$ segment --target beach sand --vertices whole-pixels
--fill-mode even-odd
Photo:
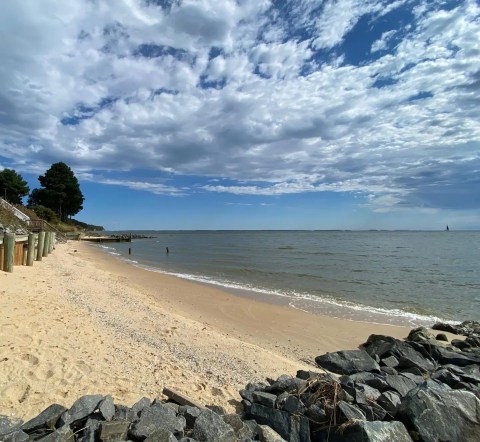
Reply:
[[[0,321],[0,414],[29,419],[54,402],[69,406],[81,395],[96,393],[113,396],[115,402],[131,405],[142,397],[159,398],[164,386],[173,388],[203,404],[218,404],[233,412],[240,399],[237,391],[250,381],[276,378],[282,374],[294,375],[298,369],[315,369],[314,357],[324,352],[355,348],[374,333],[404,338],[410,329],[343,320],[305,313],[283,305],[265,303],[228,293],[216,288],[137,268],[108,255],[86,243],[71,241],[67,244],[59,244],[53,253],[31,267],[15,267],[13,273],[0,272],[0,295],[2,307]]]

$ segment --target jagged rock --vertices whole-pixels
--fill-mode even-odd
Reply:
[[[445,368],[441,368],[434,373],[432,374],[431,378],[440,382],[448,385],[453,388],[453,386],[460,382],[461,378]]]
[[[298,370],[296,374],[296,377],[303,380],[311,380],[321,376],[321,374],[317,372],[302,370]]]
[[[401,396],[397,393],[393,391],[386,391],[377,399],[377,403],[386,411],[390,418],[394,418],[396,416],[398,408],[401,402]]]
[[[289,441],[308,442],[310,441],[310,435],[309,420],[303,416],[291,415],[285,411],[268,408],[259,404],[253,403],[250,412],[250,416],[260,424],[268,425],[281,435],[285,439]]]
[[[253,395],[254,390],[241,389],[239,392],[240,396],[244,399],[250,402],[254,402]]]
[[[177,442],[178,440],[173,434],[173,433],[163,428],[160,428],[157,430],[152,434],[148,437],[146,438],[144,442]]]
[[[126,440],[128,430],[129,426],[129,423],[125,421],[105,421],[100,424],[99,434],[100,436],[100,441],[105,442],[112,442]]]
[[[245,389],[249,391],[262,391],[270,385],[264,383],[258,382],[251,382],[246,385]]]
[[[207,405],[206,408],[207,408],[222,416],[227,414],[225,408],[221,406],[215,405]]]
[[[63,413],[59,420],[59,425],[63,426],[66,425],[70,425],[85,419],[97,409],[99,404],[105,397],[101,395],[85,395],[74,402],[71,408]]]
[[[318,356],[315,358],[315,362],[321,367],[332,372],[345,375],[367,371],[380,371],[380,367],[376,361],[369,354],[363,350],[359,349],[360,350],[353,350],[333,352]]]
[[[99,436],[98,436],[100,425],[103,420],[103,416],[102,418],[100,414],[96,416],[90,416],[87,420],[83,431],[83,435],[80,439],[81,442],[94,442],[98,440]]]
[[[395,368],[386,366],[382,366],[381,369],[382,373],[395,375],[399,373],[398,372]]]
[[[19,419],[13,418],[7,417],[9,416],[0,415],[0,437],[21,429],[21,424],[22,426],[23,421]]]
[[[405,425],[415,430],[424,442],[443,441],[453,441],[472,442],[480,440],[480,401],[472,392],[461,390],[452,390],[434,382],[429,381],[409,392],[402,401],[398,411],[398,415]]]
[[[307,383],[307,381],[295,377],[285,376],[280,376],[277,380],[270,385],[265,388],[265,391],[270,393],[277,394],[284,392],[293,393],[298,393],[303,390]]]
[[[435,340],[435,336],[425,328],[424,327],[420,327],[410,331],[408,336],[406,340],[409,341],[419,342],[426,341],[433,341]]]
[[[380,364],[385,366],[388,367],[393,368],[398,367],[399,363],[398,359],[394,356],[388,356],[388,357],[381,359]]]
[[[358,404],[367,404],[376,400],[381,394],[377,389],[361,384],[355,385],[355,399]]]
[[[305,414],[306,417],[316,424],[323,424],[327,422],[328,418],[325,411],[323,407],[321,407],[317,402],[306,409]]]
[[[445,334],[441,333],[440,333],[436,335],[436,340],[444,342],[448,342],[448,338]]]
[[[424,376],[423,376],[406,371],[402,371],[399,375],[407,378],[414,382],[414,383],[418,385],[422,383],[426,380]]]
[[[115,405],[115,411],[114,420],[123,420],[128,422],[132,422],[136,420],[138,417],[137,413],[131,409],[123,405]]]
[[[186,421],[186,426],[189,428],[193,428],[196,419],[200,415],[201,411],[199,408],[190,406],[181,406],[180,408],[179,406],[178,414],[184,416]]]
[[[403,397],[411,390],[417,386],[415,382],[408,378],[404,376],[400,375],[386,375],[386,381],[391,388],[397,392]]]
[[[267,407],[274,408],[277,398],[277,396],[273,394],[265,392],[261,392],[255,391],[257,392],[253,392],[253,402],[262,404],[263,405]]]
[[[35,417],[22,425],[22,430],[28,433],[34,432],[39,429],[54,429],[60,417],[68,409],[62,405],[56,404],[52,404]]]
[[[357,419],[361,420],[365,420],[367,418],[366,417],[363,411],[362,411],[357,407],[347,403],[343,401],[339,401],[337,405],[338,408],[346,420]]]
[[[74,434],[72,430],[68,425],[65,425],[44,437],[40,439],[35,439],[42,442],[64,442],[69,440],[73,440]]]
[[[193,437],[200,442],[234,442],[236,438],[235,432],[232,427],[225,422],[218,414],[208,409],[203,409],[196,421],[193,430]]]
[[[351,393],[347,392],[345,388],[342,386],[338,393],[338,399],[350,403],[354,402],[354,397]],[[354,392],[354,387],[350,387],[350,392]]]
[[[347,376],[340,376],[339,380],[341,384],[346,384],[350,381],[354,383],[367,385],[380,391],[382,391],[389,387],[385,380],[385,376],[381,374],[374,373],[368,372],[360,372]]]
[[[131,411],[132,411],[138,415],[142,410],[151,406],[152,402],[149,398],[145,397],[143,397],[138,401],[131,407]]]
[[[259,440],[262,442],[287,442],[281,436],[270,427],[266,425],[259,425]]]
[[[468,336],[477,335],[475,336],[480,336],[480,322],[476,321],[465,321],[460,324],[455,325],[444,323],[437,323],[432,326],[432,329],[436,330],[449,332],[454,334]]]
[[[129,432],[129,436],[142,440],[148,437],[160,428],[163,428],[175,434],[183,432],[185,425],[185,418],[182,416],[177,417],[173,409],[165,405],[157,404],[145,409],[140,413],[139,420],[133,424]]]
[[[25,432],[21,430],[15,430],[15,431],[8,434],[4,436],[2,436],[2,442],[25,442],[31,440],[30,435]]]
[[[351,442],[413,442],[408,432],[403,423],[397,421],[387,422],[380,422],[357,422],[347,428],[344,433],[345,439]]]
[[[369,355],[377,355],[382,359],[391,356],[397,358],[399,362],[398,369],[417,367],[424,372],[430,372],[434,370],[435,366],[432,360],[426,358],[419,352],[413,348],[410,344],[388,336],[378,335],[371,335],[362,347]]]
[[[363,404],[358,404],[359,409],[361,409],[365,415],[367,421],[382,421],[386,417],[387,413],[380,405],[374,402]]]
[[[99,403],[98,408],[100,413],[106,421],[111,421],[113,418],[115,414],[115,408],[114,404],[113,399],[112,397],[108,395]]]
[[[473,353],[468,353],[457,350],[452,350],[439,346],[431,346],[429,350],[433,358],[440,364],[445,365],[450,364],[462,367],[474,364],[480,364],[480,356]]]
[[[293,395],[289,395],[285,401],[283,408],[283,410],[284,410],[292,414],[297,413],[303,413],[303,412],[305,408],[303,404],[299,399],[299,398]]]

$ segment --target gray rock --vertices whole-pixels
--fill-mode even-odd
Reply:
[[[419,376],[419,375],[408,372],[401,371],[400,375],[405,377],[409,379],[418,385],[423,383],[427,379],[423,376]]]
[[[268,384],[263,383],[259,382],[251,382],[246,385],[246,390],[253,391],[263,391],[267,386],[268,388]]]
[[[359,384],[355,386],[355,398],[357,403],[367,404],[376,401],[381,394],[378,390],[374,388],[366,385]]]
[[[338,408],[346,420],[358,419],[361,420],[366,420],[366,417],[363,411],[362,411],[357,407],[353,405],[347,403],[343,401],[339,401],[337,405]]]
[[[251,417],[257,421],[260,425],[267,425],[271,427],[285,439],[292,442],[310,442],[310,431],[309,420],[303,416],[291,415],[284,411],[270,408],[254,403],[251,408],[250,413]]]
[[[100,441],[105,442],[112,442],[126,440],[128,430],[129,426],[129,423],[125,421],[106,421],[101,423],[99,431]]]
[[[398,374],[397,370],[395,368],[386,366],[382,366],[381,369],[382,373],[389,374]]]
[[[94,442],[98,440],[98,437],[100,425],[103,420],[100,414],[99,416],[90,417],[87,419],[81,440],[81,442]]]
[[[43,442],[64,442],[70,440],[74,441],[74,434],[72,430],[68,425],[64,425],[58,429],[53,432],[42,438],[36,440]]]
[[[115,406],[113,400],[113,398],[109,395],[108,395],[99,403],[98,408],[100,413],[106,421],[111,421],[113,418],[115,414]]]
[[[218,414],[208,409],[203,409],[196,421],[193,430],[193,437],[200,442],[234,442],[236,438],[235,432],[232,427],[225,422]]]
[[[254,440],[258,436],[259,430],[259,426],[256,421],[252,420],[245,420],[247,421],[243,421],[243,427],[237,432],[237,436],[239,440],[250,439]]]
[[[345,440],[352,442],[413,442],[408,432],[403,423],[397,421],[389,422],[380,422],[358,422],[348,427],[344,433]]]
[[[146,438],[144,442],[177,442],[178,440],[171,432],[163,428],[160,428],[148,437]]]
[[[397,414],[407,427],[414,428],[424,442],[443,441],[453,441],[472,442],[480,440],[480,401],[472,392],[461,390],[452,390],[430,381],[410,391],[403,399]]]
[[[434,370],[435,366],[432,360],[423,356],[422,354],[413,348],[410,344],[388,336],[378,335],[371,335],[368,339],[366,343],[362,345],[366,352],[373,357],[373,355],[378,355],[382,360],[390,356],[394,356],[399,362],[398,368],[400,369],[412,367],[417,367],[424,372],[430,372]]]
[[[302,370],[298,370],[296,374],[296,377],[303,380],[311,380],[321,376],[321,374],[317,372]]]
[[[165,405],[157,404],[157,405],[146,408],[141,412],[138,421],[134,422],[129,433],[134,439],[145,439],[159,429],[163,428],[175,434],[183,432],[186,422],[184,417],[182,416],[177,417],[173,409]]]
[[[321,367],[332,372],[340,374],[350,374],[367,371],[380,371],[380,367],[378,364],[368,353],[361,349],[357,350],[352,350],[329,353],[316,357],[315,362]]]
[[[223,420],[229,425],[233,428],[236,434],[244,427],[244,424],[239,415],[235,414],[229,414],[222,416]]]
[[[239,391],[240,396],[244,399],[250,402],[254,402],[253,394],[254,390],[243,389]]]
[[[147,408],[151,406],[151,401],[149,398],[145,397],[143,397],[143,398],[136,402],[131,408],[132,411],[138,415],[144,408]]]
[[[35,430],[42,429],[54,429],[60,417],[68,409],[62,405],[56,404],[52,404],[35,417],[22,425],[22,430],[28,433],[34,432]]]
[[[305,387],[307,385],[307,381],[299,378],[282,375],[274,382],[269,386],[265,388],[265,391],[271,393],[278,395],[279,394],[285,392],[293,394],[297,394],[301,392]]]
[[[178,414],[185,417],[186,422],[186,426],[189,428],[193,428],[196,419],[200,415],[201,411],[199,408],[190,406],[181,406],[180,408],[179,406]]]
[[[347,379],[357,384],[363,384],[369,386],[378,390],[381,392],[388,388],[388,385],[383,374],[380,374],[368,372],[361,372],[346,376],[340,376],[340,383],[344,383]]]
[[[430,332],[424,327],[420,327],[410,331],[408,337],[407,336],[407,341],[419,342],[428,341],[432,341],[436,340],[434,335]]]
[[[15,431],[8,434],[4,436],[2,436],[2,442],[25,442],[31,440],[30,435],[25,432],[21,430],[15,430]]]
[[[393,368],[398,367],[399,363],[398,359],[394,356],[388,356],[388,357],[381,359],[381,360],[380,364],[385,366],[388,367]]]
[[[59,425],[70,425],[76,422],[81,421],[85,419],[97,409],[99,404],[105,397],[101,395],[85,395],[74,402],[71,408],[62,415],[59,420]]]
[[[393,391],[386,391],[377,399],[377,403],[387,412],[388,416],[392,419],[396,416],[398,408],[401,402],[401,398],[399,394]]]
[[[259,425],[259,440],[262,442],[287,442],[281,436],[270,427],[266,425]]]
[[[403,397],[411,390],[418,385],[410,379],[406,378],[405,376],[397,375],[386,375],[386,381],[391,388],[397,392]]]
[[[284,403],[283,410],[284,410],[292,414],[297,413],[303,413],[303,412],[305,408],[304,406],[297,396],[291,395],[289,395],[285,401]]]
[[[444,333],[440,333],[436,335],[436,340],[446,342],[448,342],[448,338]]]
[[[129,422],[133,422],[138,419],[138,416],[136,412],[129,408],[123,405],[115,405],[115,411],[114,420],[121,420]]]
[[[18,430],[20,430],[22,425],[23,421],[19,419],[9,417],[4,415],[0,415],[0,436],[3,436]]]
[[[227,414],[227,413],[224,407],[216,405],[206,405],[206,409],[207,408],[222,416]]]
[[[275,404],[277,399],[277,396],[273,394],[265,392],[259,392],[255,391],[257,392],[253,392],[253,402],[262,404],[263,405],[271,408],[275,408]]]
[[[307,408],[305,412],[305,416],[314,423],[320,425],[322,425],[328,422],[329,420],[326,413],[324,409],[319,403],[316,403]]]
[[[451,350],[438,346],[432,346],[431,351],[432,357],[439,363],[443,365],[451,364],[459,367],[463,367],[471,365],[480,365],[480,355],[475,355],[474,353],[470,353],[462,352],[458,350]]]
[[[363,404],[359,404],[358,406],[364,413],[366,417],[366,420],[371,421],[382,421],[386,417],[387,413],[381,406],[374,402],[370,402],[372,403]]]

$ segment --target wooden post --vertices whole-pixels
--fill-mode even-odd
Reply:
[[[5,233],[3,241],[4,249],[4,264],[3,269],[7,272],[13,272],[14,253],[15,249],[15,234],[11,233]]]
[[[30,266],[34,266],[33,265],[35,250],[36,234],[32,233],[31,232],[28,236],[27,260],[26,266]]]
[[[38,240],[37,251],[36,260],[38,261],[42,261],[43,252],[45,239],[45,231],[41,231],[40,233],[39,231]]]
[[[47,257],[48,256],[49,246],[50,237],[50,232],[46,231],[48,232],[45,232],[45,238],[44,242],[43,253],[42,252],[43,257]]]
[[[48,253],[51,254],[54,248],[55,238],[55,233],[53,232],[49,232],[50,234],[49,244],[49,248]]]

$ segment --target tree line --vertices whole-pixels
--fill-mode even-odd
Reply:
[[[29,195],[27,206],[35,212],[42,218],[52,221],[57,218],[64,222],[68,221],[71,217],[83,209],[84,196],[81,191],[79,183],[73,172],[69,166],[62,162],[52,164],[45,174],[38,177],[41,187],[34,189],[30,192],[29,186],[22,176],[12,169],[3,169],[0,173],[0,196],[4,198],[10,203],[23,205],[23,198]]]

